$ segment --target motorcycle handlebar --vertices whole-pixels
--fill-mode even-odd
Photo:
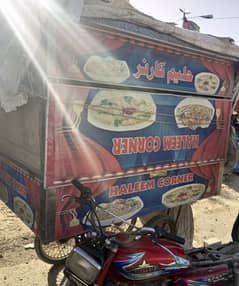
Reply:
[[[138,235],[139,234],[143,235],[148,233],[149,234],[153,234],[155,229],[155,231],[159,236],[176,242],[180,244],[184,244],[186,240],[176,235],[166,232],[162,227],[156,226],[153,228],[142,228],[140,232],[138,229]],[[89,188],[84,185],[77,179],[73,179],[72,182],[73,185],[79,190],[81,194],[80,198],[76,198],[80,201],[89,201],[91,198],[92,200],[92,194],[90,188]],[[135,234],[134,235],[137,233],[137,231],[133,233]]]
[[[84,185],[77,179],[74,179],[70,182],[80,191],[81,195],[80,199],[83,200],[90,200],[88,199],[92,198],[92,194],[90,188],[89,188]]]
[[[163,237],[170,240],[174,241],[180,244],[184,244],[185,243],[185,239],[176,235],[169,233],[162,228],[163,227],[155,226],[156,233],[162,237]]]

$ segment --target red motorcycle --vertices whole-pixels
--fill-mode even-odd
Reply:
[[[187,252],[180,244],[184,244],[184,239],[168,233],[162,228],[158,227],[152,228],[149,227],[135,228],[135,231],[113,234],[105,231],[101,225],[96,211],[99,207],[95,202],[91,194],[90,189],[81,184],[78,180],[72,180],[73,185],[79,189],[81,193],[80,197],[73,197],[80,205],[89,205],[88,218],[92,224],[92,229],[78,236],[76,241],[76,245],[65,262],[64,271],[64,276],[59,285],[64,286],[71,286],[104,285],[108,286],[119,285],[185,286],[207,286],[212,285],[217,286],[228,285],[239,286],[239,244],[235,242],[221,245],[199,248],[194,248]]]

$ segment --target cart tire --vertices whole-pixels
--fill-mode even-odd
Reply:
[[[39,237],[35,237],[34,244],[35,250],[38,257],[44,262],[50,264],[57,264],[65,261],[65,260],[68,256],[75,245],[75,239],[73,238],[65,240],[51,242],[49,243],[43,243],[40,239]],[[137,221],[137,217],[129,220],[129,223],[131,223],[131,225],[127,225],[123,223],[119,223],[105,228],[107,231],[115,233],[125,231],[132,231]]]
[[[148,225],[148,221],[149,223],[154,218],[167,217],[170,222],[171,219],[174,223],[176,230],[176,234],[181,237],[185,239],[184,249],[190,249],[192,246],[193,241],[194,227],[193,214],[191,205],[181,205],[183,206],[173,207],[175,208],[166,209],[146,215],[140,218],[141,221],[143,225]],[[168,221],[169,226],[171,225]]]
[[[44,262],[50,264],[58,264],[62,262],[63,263],[70,253],[75,244],[75,239],[73,238],[67,240],[61,241],[56,241],[48,243],[44,243],[37,237],[35,237],[34,244],[36,253],[39,258]]]
[[[56,264],[52,266],[49,270],[48,275],[48,286],[58,286],[62,285],[62,282],[64,278],[64,272],[63,274],[64,267],[64,263],[59,263],[61,264]]]
[[[174,221],[168,216],[164,215],[154,216],[151,220],[149,220],[145,226],[148,227],[153,227],[157,226],[161,227],[166,231],[169,233],[177,235],[176,234],[176,225]]]

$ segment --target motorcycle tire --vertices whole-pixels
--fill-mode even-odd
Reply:
[[[64,275],[63,270],[64,272],[64,263],[60,263],[52,266],[48,272],[48,286],[75,286],[72,282],[68,281],[68,283],[66,283]],[[118,284],[109,279],[109,280],[106,281],[104,285],[107,286],[114,286],[118,285]]]
[[[44,262],[50,264],[54,264],[63,263],[66,259],[75,245],[75,239],[73,238],[65,240],[59,241],[55,241],[48,243],[43,243],[41,239],[37,237],[35,237],[34,244],[35,250],[38,257]]]
[[[64,274],[63,272],[64,268],[64,264],[62,263],[61,263],[53,265],[49,270],[48,275],[48,286],[60,286],[63,284],[64,278]]]

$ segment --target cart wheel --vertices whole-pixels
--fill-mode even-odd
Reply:
[[[164,226],[169,232],[177,234],[179,236],[184,238],[185,240],[184,248],[186,249],[190,249],[192,247],[194,228],[193,214],[192,210],[191,205],[181,205],[183,206],[178,206],[173,208],[161,210],[161,211],[151,213],[140,218],[141,221],[143,225],[148,225],[149,222],[153,223],[155,218],[155,220],[159,218],[159,226],[163,226],[161,225],[164,224]],[[167,216],[167,221],[165,217],[162,222],[161,220],[160,222],[160,218]]]
[[[64,272],[63,274],[64,267],[64,263],[54,264],[49,270],[48,275],[48,286],[60,286],[64,278]]]
[[[73,238],[66,240],[56,241],[44,244],[38,237],[35,237],[34,244],[37,255],[40,259],[46,263],[50,264],[54,264],[62,262],[64,262],[66,258],[67,258],[75,244],[75,239]]]
[[[35,239],[34,244],[37,255],[40,259],[46,263],[51,264],[57,264],[65,261],[65,260],[68,256],[75,245],[75,239],[73,238],[66,240],[55,241],[53,242],[48,243],[44,243],[37,237],[35,237]],[[132,225],[128,225],[125,223],[119,223],[109,226],[105,227],[105,230],[112,233],[116,233],[126,231],[131,231],[134,227],[137,221],[137,217],[127,221]]]
[[[175,223],[169,216],[165,215],[158,215],[160,216],[156,216],[151,219],[146,223],[146,227],[152,227],[159,226],[163,228],[163,229],[169,233],[175,234],[176,236],[176,225]]]

